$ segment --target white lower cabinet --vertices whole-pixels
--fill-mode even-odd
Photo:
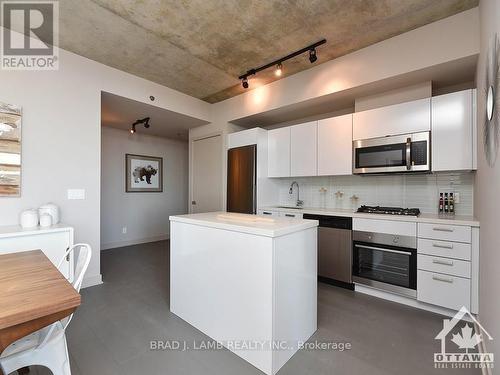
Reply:
[[[419,269],[424,270],[450,275],[468,278],[472,277],[471,276],[471,263],[468,261],[446,258],[441,257],[418,254],[418,258],[417,260]]]
[[[304,218],[302,213],[295,213],[279,211],[269,210],[258,210],[258,215],[265,216],[279,217],[292,218],[300,219]]]
[[[281,214],[277,211],[267,210],[258,210],[258,215],[265,216],[273,216],[277,217]]]
[[[463,305],[473,313],[478,313],[477,303],[478,293],[477,284],[478,241],[473,240],[473,235],[478,228],[467,226],[418,223],[417,253],[417,300],[423,302],[458,311]]]
[[[60,226],[45,229],[37,228],[30,230],[23,230],[19,227],[0,227],[0,255],[3,254],[34,250],[41,250],[51,261],[56,267],[69,247],[73,245],[73,228]],[[73,278],[73,259],[71,258],[65,260],[59,270],[70,282]]]
[[[290,218],[301,219],[303,218],[303,214],[301,213],[295,213],[285,212],[281,212],[280,215],[282,217]]]
[[[433,272],[418,270],[417,275],[417,298],[419,301],[436,305],[455,310],[459,310],[463,305],[470,310],[471,302],[471,281],[467,278],[459,277]]]

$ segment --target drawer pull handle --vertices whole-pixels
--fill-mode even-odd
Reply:
[[[265,215],[272,215],[272,213],[270,212],[264,212],[266,211],[262,212],[264,216]]]
[[[434,260],[433,258],[432,263],[436,264],[449,266],[453,266],[453,261],[447,261],[435,259]]]
[[[286,217],[295,217],[295,215],[291,214],[285,214]]]
[[[453,279],[448,278],[444,278],[433,275],[432,278],[433,280],[438,281],[449,283],[453,283]]]
[[[434,231],[447,232],[453,232],[454,230],[450,228],[434,227],[433,228]]]
[[[432,246],[438,248],[453,249],[453,244],[448,244],[450,245],[444,244],[433,243]]]

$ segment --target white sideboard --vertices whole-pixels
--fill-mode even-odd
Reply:
[[[0,227],[0,255],[10,253],[34,250],[42,250],[56,267],[68,248],[73,245],[74,237],[74,231],[72,227],[59,224],[48,228],[41,228],[23,229],[18,226],[4,226]],[[73,271],[74,265],[72,256],[65,260],[60,269],[61,272],[68,280],[73,281]]]

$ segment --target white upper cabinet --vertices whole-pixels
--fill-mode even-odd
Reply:
[[[290,149],[291,141],[290,137],[291,133],[290,127],[285,127],[268,131],[268,177],[290,177]]]
[[[353,114],[346,115],[320,120],[318,122],[318,175],[348,175],[352,174],[352,126]]]
[[[432,98],[432,131],[431,135],[432,159],[432,171],[469,170],[476,169],[475,155],[476,151],[475,143],[476,139],[475,112],[473,105],[475,101],[475,90],[466,90],[458,92],[437,96]]]
[[[427,98],[414,101],[354,113],[353,118],[353,140],[376,138],[391,135],[405,134],[431,130],[431,99]]]
[[[291,127],[291,176],[313,176],[317,175],[317,121],[313,121]]]

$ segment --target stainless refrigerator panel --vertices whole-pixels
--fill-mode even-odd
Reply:
[[[256,145],[252,145],[229,149],[228,152],[227,179],[227,211],[231,212],[252,214],[256,214]]]

